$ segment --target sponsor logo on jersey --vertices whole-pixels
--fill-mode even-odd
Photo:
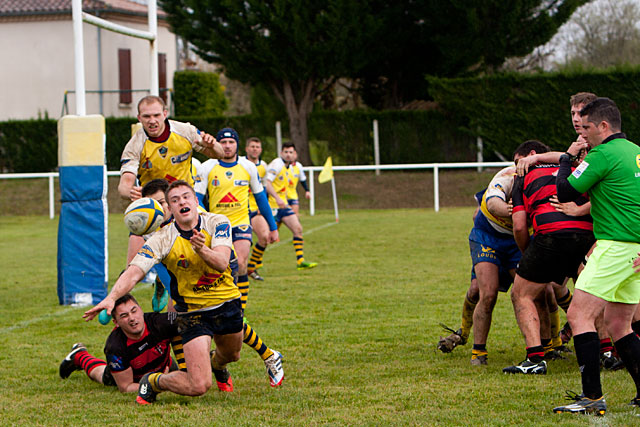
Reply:
[[[226,223],[224,223],[216,226],[215,232],[214,234],[214,238],[229,238],[231,235],[231,229],[230,224]]]
[[[140,167],[143,169],[151,169],[152,167],[152,162],[147,158],[141,165]]]
[[[489,247],[485,247],[484,245],[481,245],[481,249],[483,253],[495,253],[495,250]]]
[[[211,180],[211,185],[214,186],[220,186],[220,183],[219,178],[218,180],[216,176],[215,178]]]
[[[166,174],[164,178],[169,183],[171,183],[177,180],[177,178],[172,176],[168,174]]]
[[[174,156],[171,157],[171,163],[174,164],[178,164],[183,162],[189,159],[191,155],[191,151],[188,151],[188,152]]]
[[[640,167],[640,154],[639,154],[637,155],[636,156],[636,163],[639,169]]]
[[[247,186],[249,185],[249,181],[247,180],[235,180],[234,182],[234,186]]]
[[[209,291],[219,286],[220,282],[224,279],[223,274],[219,273],[206,273],[200,277],[197,282],[192,291],[196,294]]]
[[[218,203],[231,203],[238,202],[237,198],[231,193],[229,192],[221,199],[220,199]]]
[[[158,151],[162,158],[165,158],[168,151],[168,148],[164,145],[160,147]]]
[[[157,346],[156,344],[155,351],[156,353],[161,355],[164,354],[164,350],[162,346],[162,344],[158,344]]]
[[[585,161],[584,161],[573,171],[572,176],[574,176],[574,178],[579,178],[586,169],[588,168],[589,164]]]
[[[137,254],[144,257],[151,259],[155,258],[154,257],[154,254],[152,250],[149,246],[145,244],[138,252]]]
[[[285,180],[284,179],[284,175],[283,177],[282,175],[277,178],[281,181]]]
[[[190,264],[188,260],[186,259],[184,255],[180,255],[180,259],[178,260],[177,265],[180,268],[186,269],[188,268]]]
[[[120,371],[124,369],[122,358],[118,356],[112,355],[108,355],[109,361],[109,366],[111,370],[116,371]]]
[[[242,232],[247,232],[249,228],[249,225],[242,225],[235,227]]]
[[[148,342],[143,343],[142,345],[138,347],[138,351],[142,351],[144,349],[148,346]]]
[[[226,178],[230,180],[234,179],[233,178],[233,172],[231,171],[226,171],[225,174]]]

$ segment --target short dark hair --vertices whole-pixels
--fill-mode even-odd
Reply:
[[[139,305],[138,301],[136,300],[134,296],[129,293],[127,293],[115,301],[114,306],[111,313],[113,319],[115,319],[116,315],[116,308],[121,305],[127,303],[128,301],[132,301],[137,305]]]
[[[141,194],[144,198],[152,195],[159,191],[166,192],[170,184],[164,179],[155,179],[150,181],[142,187]]]
[[[169,200],[168,193],[173,189],[178,187],[185,186],[189,188],[195,196],[195,191],[191,185],[187,182],[183,180],[176,180],[169,184],[165,192],[165,196],[167,200],[168,203]]]
[[[156,102],[160,104],[162,106],[163,110],[168,110],[164,101],[161,97],[152,95],[148,95],[139,100],[139,101],[137,105],[138,114],[140,111],[140,106],[143,104],[150,104]]]
[[[597,99],[597,95],[593,93],[589,92],[578,92],[570,97],[570,104],[572,107],[578,105],[582,104],[585,105]]]
[[[614,101],[605,97],[599,97],[588,104],[581,109],[580,114],[581,117],[588,116],[588,121],[597,125],[604,121],[609,123],[611,130],[617,132],[621,130],[621,117],[619,109]]]
[[[518,146],[514,152],[512,158],[513,158],[517,155],[523,156],[527,156],[531,151],[535,151],[538,154],[548,152],[550,151],[550,147],[543,143],[537,140],[527,140]]]
[[[282,150],[284,150],[286,148],[293,148],[295,152],[297,150],[294,143],[290,142],[286,142],[282,144],[281,149]]]
[[[262,144],[262,141],[257,137],[249,137],[246,141],[246,145],[249,145],[249,143],[254,142],[256,142]]]

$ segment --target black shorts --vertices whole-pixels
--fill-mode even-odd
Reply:
[[[183,345],[191,340],[200,336],[206,335],[210,336],[232,334],[242,331],[244,323],[241,306],[240,299],[239,298],[226,302],[216,309],[187,313],[179,313],[177,317],[178,331],[182,337]]]
[[[540,283],[556,282],[562,284],[566,277],[576,278],[578,268],[595,241],[593,234],[589,233],[560,233],[556,234],[537,234],[525,251],[515,272],[523,278],[531,282]]]

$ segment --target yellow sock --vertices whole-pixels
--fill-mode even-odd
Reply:
[[[466,294],[463,305],[462,315],[461,330],[461,336],[467,341],[473,325],[473,314],[477,303],[471,302],[468,298]]]
[[[171,343],[176,361],[180,370],[182,371],[186,371],[186,363],[184,357],[183,344],[181,336],[177,335],[172,339]]]
[[[552,340],[551,344],[552,348],[560,347],[562,344],[561,338],[559,337],[560,327],[560,320],[559,309],[556,307],[555,311],[549,313],[550,321],[550,327]]]
[[[264,361],[273,354],[273,351],[265,345],[256,332],[252,328],[250,325],[245,322],[244,325],[244,337],[243,342],[248,345],[256,351]]]

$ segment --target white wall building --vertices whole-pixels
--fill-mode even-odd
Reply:
[[[76,99],[74,93],[67,93],[75,90],[73,28],[71,13],[71,0],[0,0],[0,101],[0,120],[37,118],[46,116],[57,120],[62,114],[76,114]],[[149,41],[125,36],[83,22],[85,68],[86,106],[87,114],[101,114],[107,117],[136,116],[136,101],[149,92]],[[147,31],[147,7],[142,0],[82,0],[84,11],[119,24]],[[159,80],[162,95],[162,88],[171,88],[178,60],[176,37],[170,30],[163,13],[159,10],[158,17]],[[140,92],[105,92],[127,90],[140,90]],[[66,92],[67,110],[62,111]]]

